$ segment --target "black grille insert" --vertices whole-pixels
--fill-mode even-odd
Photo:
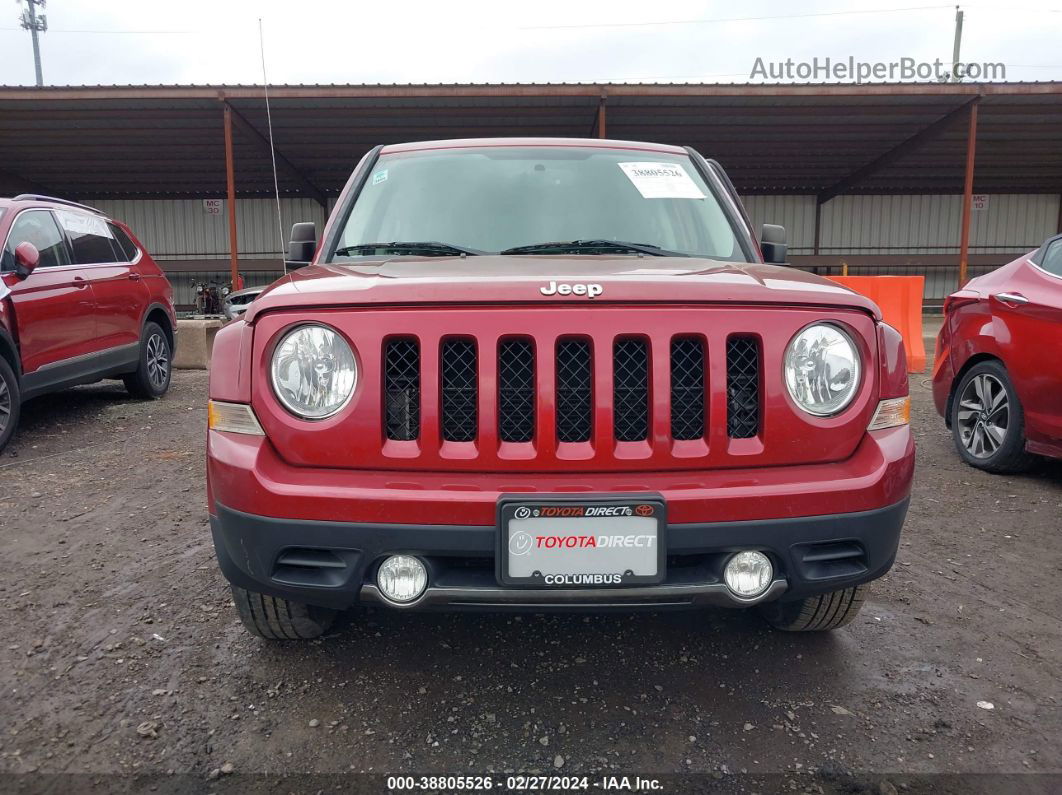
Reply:
[[[475,341],[468,339],[452,339],[444,342],[441,348],[441,425],[442,438],[447,441],[465,442],[475,440],[477,433],[478,366]]]
[[[590,440],[592,428],[592,361],[590,345],[587,340],[574,339],[558,341],[556,352],[556,423],[557,439],[562,442],[583,442]]]
[[[420,350],[418,340],[402,338],[389,340],[385,349],[384,379],[386,432],[387,439],[405,441],[418,439],[420,431]]]
[[[535,429],[535,359],[533,346],[528,339],[514,339],[501,342],[498,357],[498,431],[500,440],[508,442],[527,442],[533,440]]]
[[[670,354],[671,382],[671,437],[676,440],[691,440],[703,438],[705,434],[705,360],[703,340],[696,337],[680,337],[672,339]]]
[[[616,441],[639,441],[647,439],[649,422],[649,365],[648,346],[644,339],[628,338],[615,341],[613,356],[614,378],[614,432]]]
[[[727,422],[729,438],[753,438],[760,432],[760,356],[757,338],[746,336],[732,336],[727,341]]]

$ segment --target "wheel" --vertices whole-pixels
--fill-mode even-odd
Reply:
[[[127,390],[135,397],[146,399],[156,399],[164,395],[170,385],[171,369],[171,348],[168,337],[160,326],[153,322],[147,322],[143,330],[138,370],[122,377]]]
[[[775,628],[786,631],[824,631],[831,630],[847,625],[856,617],[862,608],[866,594],[869,589],[867,585],[860,585],[840,590],[801,599],[768,603],[761,608],[761,615]]]
[[[269,640],[304,640],[318,637],[328,630],[335,618],[336,611],[260,594],[235,586],[231,586],[236,607],[243,625],[254,635]]]
[[[1020,401],[1005,368],[1000,362],[994,360],[979,362],[965,374],[958,386],[951,407],[951,422],[953,439],[960,456],[972,466],[994,473],[1014,473],[1027,470],[1034,462],[1034,457],[1025,451],[1024,416]]]
[[[14,435],[20,415],[20,391],[17,378],[9,363],[4,358],[0,356],[0,452]]]

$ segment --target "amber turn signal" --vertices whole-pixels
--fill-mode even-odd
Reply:
[[[905,396],[901,398],[893,398],[880,401],[876,411],[869,425],[867,430],[879,430],[909,424],[910,420],[910,396]]]
[[[210,400],[208,404],[208,427],[212,430],[244,434],[264,436],[264,432],[250,406],[245,404],[222,402]]]

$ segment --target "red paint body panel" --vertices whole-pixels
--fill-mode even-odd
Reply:
[[[1039,268],[1025,255],[990,273],[972,280],[949,299],[945,321],[937,339],[937,357],[933,377],[934,400],[939,413],[945,416],[958,377],[975,357],[992,357],[1003,361],[1023,406],[1028,450],[1046,455],[1058,455],[1062,442],[1062,279]],[[995,297],[1001,293],[1016,293],[1029,300],[1024,304],[1012,304]]]
[[[8,330],[19,344],[23,372],[28,373],[55,362],[96,352],[99,348],[96,308],[89,280],[85,278],[85,266],[71,265],[62,267],[40,268],[24,281],[11,272],[0,276],[11,292],[5,301],[11,303],[11,315],[14,325]]]
[[[786,267],[683,257],[487,255],[472,257],[397,257],[372,263],[314,264],[280,279],[251,304],[243,319],[217,334],[211,370],[210,398],[251,404],[265,432],[265,437],[208,431],[208,497],[212,514],[218,505],[263,517],[388,524],[494,526],[498,496],[504,493],[575,494],[660,493],[666,499],[670,523],[702,523],[832,515],[899,505],[909,496],[915,461],[909,427],[866,432],[879,400],[907,394],[906,360],[899,334],[883,325],[875,303],[831,281]],[[556,440],[554,355],[535,355],[535,438],[524,444],[497,440],[497,342],[513,335],[529,338],[538,353],[551,352],[559,337],[589,339],[594,351],[591,441],[567,444]],[[268,362],[284,332],[303,322],[322,322],[337,330],[354,349],[360,377],[352,400],[334,416],[314,423],[297,418],[280,405],[272,392]],[[820,321],[842,324],[859,347],[864,365],[856,399],[836,417],[818,418],[795,408],[784,385],[782,359],[790,339],[805,325]],[[474,338],[478,347],[478,424],[475,442],[444,442],[439,437],[439,344],[454,334]],[[650,430],[647,442],[613,442],[611,352],[615,338],[642,336],[649,346]],[[420,436],[414,442],[385,439],[381,359],[386,341],[397,336],[414,336],[420,341]],[[706,352],[707,431],[704,439],[671,439],[668,346],[674,336],[700,336]],[[760,344],[760,434],[753,438],[730,438],[727,428],[727,337],[732,334],[754,337]],[[610,141],[501,139],[385,146],[382,153],[461,146],[604,146],[683,154],[678,147]],[[599,297],[544,295],[539,289],[552,281],[601,285]],[[326,240],[344,220],[342,207],[369,163],[366,158],[354,172],[323,232]]]
[[[903,397],[909,395],[909,381],[906,352],[902,336],[899,331],[885,323],[879,323],[878,328],[878,343],[880,390],[879,395],[880,399]]]
[[[669,522],[683,523],[770,519],[864,511],[896,504],[908,496],[913,475],[914,445],[908,426],[864,434],[853,455],[843,462],[798,466],[686,472],[501,473],[351,471],[292,466],[284,462],[269,439],[209,431],[207,456],[211,512],[216,500],[228,507],[263,516],[353,522],[442,525],[495,525],[497,499],[501,493],[556,494],[605,494],[649,491],[662,494],[667,502]]]
[[[679,296],[682,303],[755,304],[855,308],[880,320],[880,311],[870,299],[813,274],[781,266],[735,263],[693,258],[567,255],[526,257],[494,255],[470,258],[406,256],[371,265],[315,265],[299,270],[275,282],[251,304],[244,316],[249,323],[270,310],[378,305],[405,306],[416,304],[556,304],[559,297],[542,295],[538,289],[551,281],[591,281],[601,285],[604,291],[593,303],[674,303]],[[585,305],[585,299],[574,296],[559,299],[562,304]]]
[[[865,368],[863,383],[851,406],[836,417],[817,418],[795,409],[782,385],[783,353],[790,339],[804,326],[826,318],[845,325],[862,348],[865,362],[874,360],[875,324],[867,314],[851,310],[819,310],[785,307],[611,305],[591,306],[439,307],[273,312],[259,316],[255,324],[251,405],[280,455],[291,465],[384,470],[570,472],[691,470],[815,463],[844,460],[853,454],[876,408],[879,390],[876,368]],[[440,340],[457,335],[472,336],[479,347],[479,428],[476,442],[446,442],[438,439],[438,383],[430,378],[422,382],[422,439],[402,442],[384,439],[382,355],[387,338],[412,335],[420,340],[422,362],[436,362]],[[709,388],[708,439],[675,441],[669,437],[668,351],[672,337],[702,334],[706,337],[709,385],[726,383],[726,339],[733,334],[759,336],[764,387],[762,435],[749,439],[727,439],[725,389]],[[268,368],[275,346],[286,331],[303,322],[319,322],[339,330],[354,348],[361,375],[353,398],[343,410],[324,421],[308,421],[294,417],[279,404],[271,389]],[[499,341],[515,334],[531,338],[537,350],[538,403],[535,441],[524,443],[497,442],[495,354]],[[556,443],[553,425],[554,348],[559,338],[589,338],[594,353],[594,438],[588,443]],[[639,335],[650,342],[651,400],[655,405],[649,442],[614,442],[611,355],[614,339]]]

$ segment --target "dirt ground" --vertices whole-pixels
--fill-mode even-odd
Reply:
[[[913,378],[914,422],[919,446],[917,484],[896,567],[877,586],[856,624],[829,635],[773,633],[755,615],[737,611],[593,616],[355,614],[321,642],[272,646],[243,631],[213,557],[204,502],[205,372],[178,372],[168,397],[156,403],[131,401],[116,383],[81,388],[26,404],[19,437],[0,457],[0,594],[3,604],[0,650],[0,790],[111,789],[137,775],[192,791],[241,788],[272,781],[256,774],[320,774],[318,778],[289,778],[283,787],[383,789],[383,780],[348,774],[466,774],[528,772],[590,776],[666,774],[664,792],[724,788],[753,791],[1060,791],[1062,777],[1062,465],[1047,464],[1030,476],[999,478],[962,465],[933,407],[924,377]]]

